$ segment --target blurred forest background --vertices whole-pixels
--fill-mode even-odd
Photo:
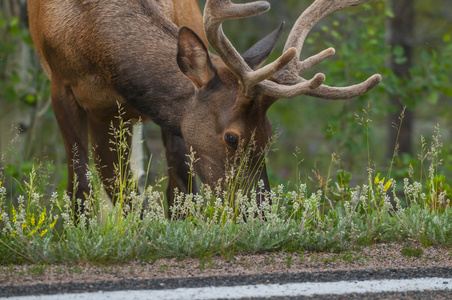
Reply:
[[[402,108],[406,107],[400,132],[398,150],[391,176],[397,179],[407,175],[409,165],[418,166],[420,162],[418,156],[422,152],[421,135],[428,143],[433,137],[435,125],[439,124],[444,146],[442,153],[444,174],[449,182],[452,174],[452,97],[452,0],[380,0],[332,14],[318,24],[309,35],[302,54],[302,59],[332,46],[337,50],[336,55],[315,67],[305,77],[321,72],[325,73],[328,85],[343,86],[360,82],[375,73],[382,73],[383,81],[379,86],[360,98],[346,101],[330,101],[306,97],[279,100],[269,111],[269,117],[279,135],[269,159],[269,174],[273,185],[290,182],[291,187],[301,178],[302,182],[313,180],[312,188],[324,184],[327,173],[334,179],[338,170],[346,170],[352,174],[352,184],[363,183],[367,177],[368,149],[373,169],[386,175],[394,151],[398,130],[393,127],[393,121],[398,124]],[[65,191],[67,174],[64,147],[50,104],[49,82],[42,70],[34,50],[28,29],[26,0],[0,0],[0,180],[13,194],[17,182],[21,182],[34,165],[46,170],[39,178],[49,182],[49,188]],[[267,14],[243,20],[225,22],[224,29],[239,51],[243,52],[256,41],[277,27],[282,20],[286,22],[285,31],[269,61],[280,55],[285,39],[293,23],[312,0],[270,0],[272,8]],[[151,173],[158,178],[165,175],[165,163],[159,128],[150,122],[145,124],[145,150],[148,159],[152,155]],[[372,120],[367,128],[359,124],[355,114]],[[202,10],[205,0],[198,0]]]

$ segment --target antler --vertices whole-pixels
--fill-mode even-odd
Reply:
[[[269,10],[270,4],[264,1],[260,1],[244,4],[234,4],[227,0],[208,0],[205,7],[204,14],[204,24],[207,37],[211,45],[223,61],[239,80],[244,90],[245,95],[253,94],[257,89],[264,94],[278,98],[283,97],[291,97],[311,91],[319,86],[324,82],[325,78],[324,74],[318,74],[310,80],[305,80],[292,86],[278,84],[267,80],[269,78],[286,66],[296,56],[296,48],[290,48],[281,56],[275,61],[257,70],[252,70],[226,37],[222,29],[222,23],[227,20],[243,18],[257,15]]]
[[[321,73],[316,74],[311,80],[306,80],[299,75],[334,54],[335,50],[330,48],[303,61],[298,60],[307,35],[315,24],[321,19],[332,12],[373,0],[317,0],[301,14],[291,31],[284,48],[284,53],[275,61],[258,70],[252,70],[226,37],[222,29],[222,23],[227,20],[243,18],[257,15],[269,10],[270,4],[264,1],[259,1],[243,4],[234,4],[229,0],[207,0],[204,13],[204,24],[207,37],[211,45],[224,62],[239,80],[246,95],[250,95],[257,91],[275,98],[288,98],[303,94],[329,99],[346,99],[362,95],[381,81],[381,76],[377,73],[364,82],[353,86],[339,88],[323,85],[326,76]],[[267,79],[274,76],[278,83]]]
[[[296,22],[291,31],[285,45],[284,49],[288,49],[295,48],[297,52],[296,58],[300,56],[306,37],[314,25],[328,14],[345,8],[362,4],[373,0],[317,0],[303,12]],[[362,83],[347,87],[331,87],[326,85],[322,85],[316,89],[308,92],[307,95],[333,100],[340,99],[347,99],[362,95],[378,84],[381,80],[381,75],[375,74]],[[298,59],[294,59],[288,64],[285,69],[274,76],[282,83],[292,85],[307,81],[298,74],[302,74],[313,66],[321,62],[335,53],[334,48],[330,48],[303,61]]]

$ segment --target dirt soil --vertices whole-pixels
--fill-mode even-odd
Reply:
[[[19,286],[41,284],[85,283],[99,281],[112,281],[132,279],[183,278],[243,275],[289,273],[355,270],[372,270],[394,268],[398,269],[413,268],[452,267],[452,249],[435,246],[424,248],[418,245],[403,245],[394,243],[392,244],[377,244],[357,250],[338,253],[321,253],[315,252],[293,253],[277,252],[262,254],[237,254],[230,259],[221,256],[202,259],[188,258],[181,260],[175,258],[169,259],[160,259],[154,262],[133,262],[116,265],[99,265],[81,262],[71,264],[4,266],[0,266],[0,286]],[[408,246],[414,249],[422,249],[422,253],[406,250]]]

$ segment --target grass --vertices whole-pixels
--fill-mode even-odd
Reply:
[[[305,183],[297,183],[297,187],[293,190],[281,185],[262,195],[265,200],[259,205],[253,200],[258,193],[253,189],[251,200],[242,193],[240,182],[230,177],[229,189],[213,189],[203,185],[197,195],[175,192],[175,205],[172,216],[183,216],[183,219],[166,220],[163,204],[165,195],[154,185],[148,186],[142,194],[137,193],[135,184],[116,179],[121,186],[122,200],[111,210],[100,198],[101,185],[95,171],[87,173],[92,191],[87,199],[87,210],[78,223],[74,222],[71,199],[66,195],[60,196],[56,193],[49,195],[43,193],[44,188],[37,177],[42,171],[33,168],[22,185],[24,193],[14,199],[8,199],[7,188],[0,186],[0,265],[31,263],[38,264],[30,272],[39,274],[45,271],[44,263],[84,262],[103,263],[122,263],[134,260],[151,261],[164,257],[198,257],[201,262],[200,268],[210,267],[212,256],[221,255],[228,259],[236,253],[257,253],[282,250],[288,253],[308,251],[330,251],[338,253],[333,259],[353,259],[344,250],[377,243],[409,240],[426,246],[435,245],[451,246],[452,242],[452,213],[446,180],[440,173],[441,161],[439,155],[442,147],[438,127],[428,150],[424,144],[420,158],[422,169],[417,171],[423,175],[422,166],[429,164],[426,179],[420,176],[415,179],[413,169],[399,184],[391,175],[390,169],[384,179],[372,166],[369,153],[368,161],[368,180],[359,186],[350,186],[351,175],[344,171],[339,172],[336,180],[332,179],[329,168],[327,179],[320,185],[318,190],[313,190]],[[368,133],[368,111],[364,116],[359,118]],[[406,248],[404,255],[417,257],[418,250]],[[286,257],[286,267],[290,268],[293,262],[289,253]],[[148,206],[142,217],[140,208],[146,199]],[[120,140],[116,143],[123,149],[124,145]],[[238,163],[240,170],[247,164]],[[127,204],[130,199],[133,209]],[[125,135],[116,134],[121,139]]]
[[[416,247],[406,247],[401,250],[401,253],[405,256],[413,258],[414,257],[418,258],[422,256],[423,252],[424,252],[422,248]]]

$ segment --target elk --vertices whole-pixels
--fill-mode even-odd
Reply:
[[[109,150],[109,128],[112,121],[116,125],[117,102],[123,107],[125,120],[150,119],[162,127],[169,171],[168,201],[171,206],[173,188],[177,187],[181,191],[196,190],[196,186],[188,187],[189,168],[186,163],[189,148],[196,154],[195,170],[202,182],[214,186],[223,178],[227,162],[242,145],[246,147],[253,137],[254,146],[250,155],[250,165],[260,165],[261,168],[248,168],[246,176],[253,187],[261,180],[266,191],[270,189],[262,154],[272,134],[272,126],[265,112],[279,99],[305,95],[331,100],[352,98],[366,93],[381,81],[381,76],[376,74],[359,84],[346,87],[331,87],[323,84],[326,75],[319,73],[309,80],[301,77],[303,73],[335,53],[332,47],[304,60],[299,59],[307,35],[317,22],[330,13],[372,0],[315,0],[300,16],[291,30],[282,55],[273,62],[261,67],[276,43],[281,27],[261,40],[241,56],[222,31],[222,23],[227,20],[250,17],[266,12],[270,7],[269,2],[259,1],[236,5],[229,0],[207,0],[203,16],[204,29],[183,27],[177,25],[197,25],[197,21],[186,18],[185,24],[175,24],[175,15],[184,16],[184,9],[174,12],[175,5],[163,0],[28,0],[31,34],[40,60],[51,82],[52,106],[64,140],[68,164],[68,192],[75,199],[84,199],[89,190],[86,175],[89,149],[88,131],[93,148],[95,161],[110,197],[115,195],[107,180],[113,176],[113,165],[118,163],[117,154]],[[195,0],[176,1],[172,3],[182,3],[198,8]],[[207,52],[204,30],[208,41],[217,55]],[[74,173],[79,187],[74,191]],[[76,211],[83,211],[83,207],[76,207]]]

